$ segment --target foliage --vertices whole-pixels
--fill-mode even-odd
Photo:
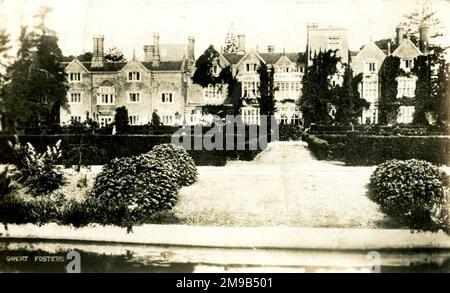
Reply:
[[[436,11],[432,9],[430,1],[419,3],[414,10],[404,16],[406,20],[407,32],[412,38],[411,38],[417,47],[421,47],[419,43],[420,38],[419,31],[419,26],[427,22],[430,26],[430,39],[442,36],[445,32],[443,24],[441,20],[436,17]]]
[[[397,45],[391,38],[387,38],[385,39],[381,39],[377,41],[375,41],[375,44],[382,50],[387,51],[390,49],[391,54],[393,52],[394,52],[397,47]]]
[[[441,229],[449,231],[448,204],[449,180],[448,176],[430,163],[413,159],[413,160],[402,161],[396,160],[388,161],[380,165],[371,176],[369,187],[371,199],[376,202],[384,213],[402,225],[405,225],[411,229],[436,232]]]
[[[128,128],[129,124],[128,112],[127,107],[124,106],[116,108],[116,111],[114,119],[114,124],[116,127],[116,133],[118,134],[122,134],[127,133]]]
[[[1,197],[7,194],[12,191],[13,187],[12,183],[12,179],[10,175],[8,175],[8,168],[5,168],[4,170],[0,172],[0,200],[2,199]]]
[[[397,91],[398,83],[396,79],[399,76],[404,72],[400,67],[400,59],[397,57],[391,55],[391,56],[386,57],[381,67],[379,72],[380,78],[381,90],[379,102],[379,120],[380,124],[386,124],[391,123],[395,120],[399,110],[400,104],[397,98]]]
[[[366,135],[355,135],[350,133],[347,135],[345,161],[347,165],[359,165],[357,166],[376,165],[384,162],[387,160],[398,159],[402,160],[417,159],[424,160],[436,164],[450,165],[450,138],[441,136],[402,136],[394,135],[388,136]]]
[[[170,161],[160,158],[155,154],[151,152],[137,156],[115,159],[105,165],[101,173],[97,175],[94,185],[88,196],[96,210],[95,217],[95,222],[102,224],[114,224],[124,226],[129,226],[133,223],[137,223],[147,216],[158,211],[171,209],[175,204],[178,198],[179,182],[176,167]]]
[[[178,178],[178,182],[180,186],[188,186],[192,184],[197,181],[198,175],[197,169],[195,164],[193,160],[186,151],[182,148],[172,144],[161,144],[156,146],[152,149],[151,153],[155,154],[160,159],[168,161],[171,164],[175,166],[176,171]]]
[[[152,114],[151,123],[151,125],[157,127],[162,125],[160,117],[155,110]]]
[[[66,75],[62,64],[63,56],[59,47],[57,37],[43,33],[30,32],[24,27],[21,32],[20,39],[20,44],[17,56],[17,60],[7,69],[7,76],[8,80],[3,107],[10,120],[10,126],[22,129],[29,127],[38,127],[42,125],[48,125],[59,122],[59,111],[61,106],[65,107],[67,103],[66,93],[68,88],[66,80]]]
[[[293,124],[283,124],[279,125],[279,140],[282,141],[292,141],[290,140],[296,141],[301,139],[302,133],[301,127],[297,125]]]
[[[360,94],[358,90],[358,86],[361,82],[363,78],[363,74],[361,73],[354,77],[352,69],[346,63],[344,66],[345,68],[342,86],[337,86],[334,90],[335,95],[334,99],[333,104],[336,108],[335,123],[342,125],[354,124],[358,124],[358,117],[360,117],[361,113],[364,108],[368,108],[370,105],[365,99],[360,98]]]
[[[233,27],[231,26],[226,36],[225,40],[225,44],[223,50],[224,53],[236,53],[238,50],[238,41],[237,37],[234,32]]]
[[[330,84],[330,78],[337,73],[337,65],[340,61],[340,58],[336,56],[336,51],[329,50],[326,52],[320,52],[312,59],[312,65],[306,68],[305,74],[302,80],[303,87],[302,92],[302,96],[300,100],[300,108],[303,114],[305,121],[305,125],[309,125],[312,123],[328,124],[333,120],[329,113],[334,94]]]
[[[192,77],[193,83],[202,86],[204,89],[210,85],[222,87],[222,85],[227,84],[228,98],[233,105],[235,110],[235,113],[238,114],[242,104],[240,96],[241,95],[239,83],[237,80],[237,71],[234,76],[230,65],[223,67],[218,60],[220,55],[211,44],[200,57],[196,60],[195,67],[195,71]],[[220,71],[218,75],[213,74],[212,68],[215,64],[220,67]]]
[[[276,102],[274,96],[275,91],[274,82],[274,72],[273,68],[268,68],[264,62],[260,62],[257,72],[259,75],[260,82],[259,91],[258,103],[260,108],[260,115],[266,115],[269,117],[276,112]]]
[[[329,143],[325,140],[318,138],[315,136],[310,134],[304,133],[302,136],[302,140],[308,143],[308,147],[318,160],[324,160],[328,159],[329,149]]]
[[[414,118],[414,122],[420,124],[430,124],[426,116],[428,112],[433,115],[433,119],[437,122],[438,125],[445,125],[448,121],[449,104],[448,93],[449,70],[445,57],[445,51],[442,47],[434,46],[430,48],[430,54],[423,56],[418,56],[415,60],[412,71],[417,77],[414,103],[415,109]]]
[[[33,195],[42,195],[47,194],[57,189],[64,183],[65,179],[61,169],[55,165],[62,156],[60,148],[61,140],[60,140],[53,146],[47,146],[47,150],[43,153],[37,153],[32,144],[28,143],[23,147],[18,144],[14,145],[14,150],[16,159],[15,164],[17,169],[17,173],[14,176],[17,181],[27,186]]]
[[[106,61],[117,62],[124,62],[126,61],[126,57],[125,59],[123,52],[116,47],[112,47],[107,50],[105,55],[104,58]]]

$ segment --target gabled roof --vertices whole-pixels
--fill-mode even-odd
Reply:
[[[291,52],[289,53],[278,53],[274,52],[272,53],[259,53],[260,56],[264,59],[267,64],[274,64],[278,62],[283,56],[286,56],[291,62],[296,63],[298,62],[296,61],[305,62],[302,58],[302,53]]]
[[[241,54],[233,53],[223,53],[221,54],[230,64],[231,65],[237,64],[245,55]]]
[[[401,59],[413,59],[420,55],[424,55],[423,54],[414,44],[411,40],[407,38],[402,41],[402,42],[396,49],[392,54],[392,55]]]
[[[67,69],[68,66],[73,63],[78,64],[81,68],[87,72],[89,71],[77,58],[73,58],[75,59],[71,59],[73,60],[69,62],[65,62],[61,63],[66,65],[65,68]]]
[[[378,47],[374,42],[370,42],[366,44],[361,48],[361,49],[356,55],[352,55],[353,58],[354,56],[358,57],[358,58],[367,51],[369,53],[365,53],[367,54],[370,53],[372,57],[375,53],[376,55],[374,56],[377,56],[381,58],[385,58],[386,56],[385,52]]]
[[[75,59],[65,65],[67,66],[73,62],[77,62],[88,71],[93,72],[113,72],[120,71],[128,62],[105,62],[102,68],[92,68],[92,62],[81,62]],[[183,61],[162,61],[158,67],[153,66],[151,62],[144,62],[136,61],[141,64],[147,69],[153,71],[182,71],[183,67]]]
[[[89,71],[96,72],[109,72],[118,71],[122,69],[127,63],[128,62],[104,62],[103,67],[99,68],[97,67],[93,68],[91,65],[93,64],[90,62],[82,62],[82,63]]]
[[[142,63],[148,70],[155,71],[182,71],[183,67],[183,61],[162,61],[164,62],[160,62],[159,66],[153,66],[152,62],[142,62]]]

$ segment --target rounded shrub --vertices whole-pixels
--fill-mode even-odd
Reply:
[[[146,217],[151,215],[156,212],[171,209],[177,201],[179,188],[177,168],[171,162],[157,156],[156,154],[150,152],[138,156],[115,159],[106,165],[96,178],[92,189],[88,196],[86,203],[86,208],[92,210],[91,216],[94,218],[91,220],[101,224],[114,224],[124,226],[129,226],[136,223],[142,222]]]
[[[182,186],[188,186],[196,182],[198,178],[198,174],[196,166],[191,156],[184,149],[173,144],[161,144],[155,146],[150,153],[155,154],[158,158],[175,166],[178,179],[178,183]]]
[[[434,232],[442,229],[449,232],[449,208],[448,203],[449,181],[448,177],[443,171],[427,162],[413,159],[404,161],[398,160],[394,160],[388,161],[378,166],[370,178],[369,190],[370,198],[379,205],[381,210],[399,224],[415,230],[430,231]]]

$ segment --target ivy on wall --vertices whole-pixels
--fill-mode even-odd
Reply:
[[[227,85],[228,94],[227,96],[230,102],[233,106],[232,114],[237,114],[242,106],[242,102],[240,98],[241,93],[240,89],[240,85],[236,77],[238,73],[233,74],[231,66],[222,67],[218,59],[221,55],[219,53],[211,44],[197,60],[195,64],[196,68],[192,78],[194,84],[198,84],[204,88],[208,87],[209,85],[218,86],[220,91],[222,89],[222,85]],[[214,111],[212,105],[206,110],[213,114],[222,113],[223,111],[222,107],[215,107],[218,108]],[[218,75],[213,73],[213,66],[216,65],[221,69]]]
[[[405,72],[400,68],[400,58],[393,56],[389,56],[385,58],[385,59],[380,69],[379,75],[381,87],[381,93],[379,101],[379,122],[382,124],[387,124],[395,119],[398,113],[400,105],[400,100],[397,99],[398,88],[398,83],[396,79],[398,77]]]

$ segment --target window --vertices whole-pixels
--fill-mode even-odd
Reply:
[[[365,81],[363,84],[363,98],[367,100],[368,102],[372,102],[372,103],[376,101],[378,97],[378,82],[376,81]]]
[[[97,95],[97,103],[101,105],[114,105],[115,103],[115,91],[114,87],[108,86],[103,86],[99,87]]]
[[[172,125],[172,116],[168,115],[164,115],[160,118],[162,118],[162,123],[165,125]]]
[[[248,125],[251,124],[260,124],[260,115],[259,110],[258,108],[248,107],[246,108],[242,108],[242,121],[243,123]]]
[[[129,93],[128,98],[128,102],[131,103],[139,103],[140,101],[140,93]]]
[[[299,67],[299,72],[302,73],[304,73],[304,67],[302,66]]]
[[[221,99],[221,92],[219,86],[215,85],[215,86],[210,84],[207,88],[204,89],[204,99],[207,100],[214,100]]]
[[[172,103],[173,101],[173,94],[171,93],[162,93],[161,96],[161,102],[164,103]]]
[[[397,91],[398,90],[397,98],[408,97],[412,98],[413,96],[414,98],[415,92],[416,82],[414,78],[402,77],[401,77],[397,79],[398,85]]]
[[[133,115],[129,116],[129,119],[130,125],[139,125],[140,123],[140,116],[138,115]]]
[[[243,82],[242,91],[243,97],[249,98],[253,98],[257,96],[258,92],[259,84],[259,82]]]
[[[128,72],[128,81],[140,81],[141,79],[140,72]]]
[[[405,65],[405,68],[411,69],[413,66],[413,60],[409,59],[410,60],[406,60],[404,61]]]
[[[366,71],[371,73],[376,71],[376,63],[374,62],[369,62],[367,63],[366,64]]]
[[[341,41],[340,37],[329,37],[328,40],[328,45],[327,50],[333,50],[340,49]]]
[[[214,65],[212,68],[212,71],[213,75],[218,75],[219,73],[219,69],[218,65]]]
[[[287,114],[282,114],[280,120],[280,124],[287,124],[288,119],[286,115]]]
[[[81,102],[81,93],[70,93],[70,98],[69,103],[74,104],[80,104]]]
[[[246,63],[246,72],[256,72],[257,70],[257,64],[255,63]]]
[[[81,75],[82,77],[81,73],[77,72],[79,73],[75,73],[71,72],[73,73],[69,73],[69,81],[72,82],[81,82]]]
[[[81,116],[71,116],[71,122],[81,122]]]
[[[112,123],[112,119],[114,119],[110,116],[101,116],[100,119],[100,126],[103,127],[107,126],[107,125]]]

